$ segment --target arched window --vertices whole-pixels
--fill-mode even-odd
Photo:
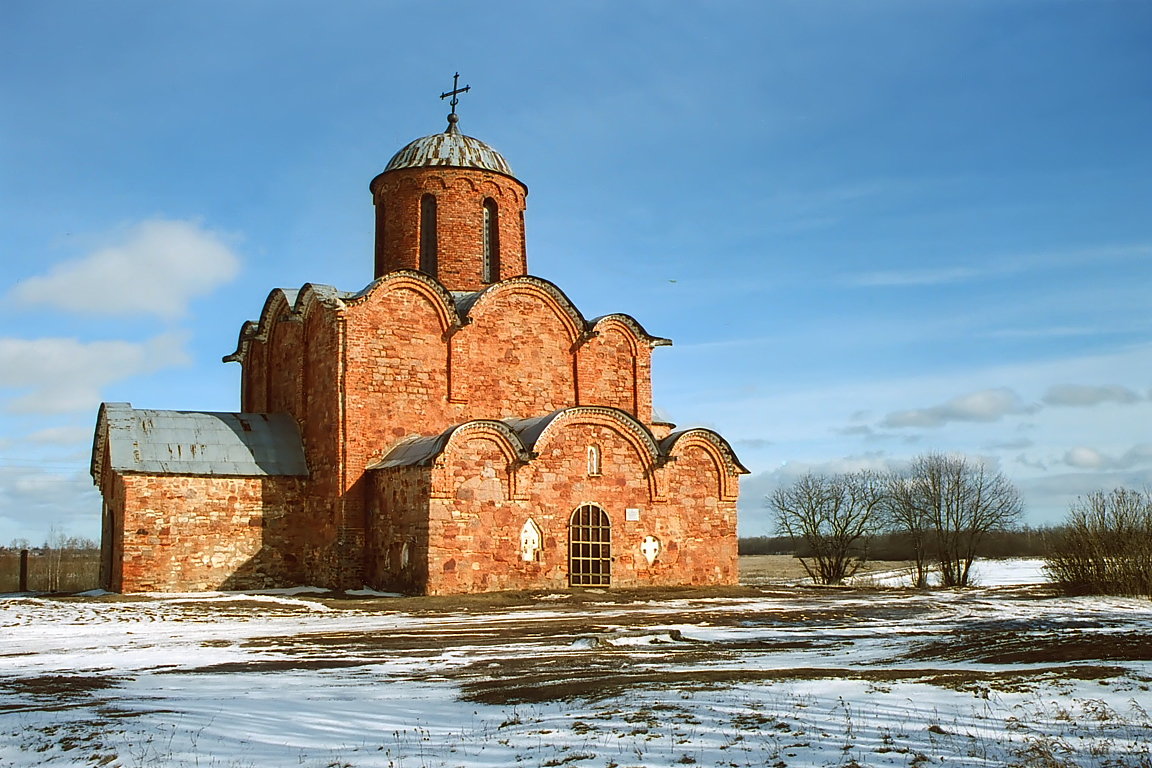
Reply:
[[[500,281],[500,254],[498,208],[496,202],[490,198],[485,198],[483,205],[483,282],[490,283]]]
[[[590,476],[597,476],[601,475],[601,453],[598,445],[589,445],[587,451],[587,474]]]
[[[437,277],[437,207],[436,198],[430,194],[425,194],[421,200],[419,270],[434,277]]]
[[[571,586],[609,586],[611,581],[611,526],[607,513],[596,504],[584,504],[572,513],[569,524],[569,582]]]
[[[387,272],[386,256],[386,211],[384,203],[382,201],[376,204],[376,230],[375,253],[375,271],[374,278],[378,278]]]

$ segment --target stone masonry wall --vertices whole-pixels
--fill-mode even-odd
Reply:
[[[619,328],[610,327],[601,331],[581,346],[578,352],[579,392],[579,405],[605,405],[618,408],[638,417],[637,355],[635,339],[631,339]]]
[[[429,547],[427,592],[434,594],[532,588],[565,588],[568,584],[568,528],[572,513],[583,504],[594,504],[606,511],[612,526],[612,587],[726,584],[737,583],[735,500],[720,500],[717,463],[700,448],[686,450],[681,460],[658,468],[625,427],[608,419],[572,420],[549,428],[536,447],[539,456],[522,466],[511,465],[498,440],[482,435],[450,443],[432,475],[432,496],[428,510]],[[542,532],[542,548],[533,558],[525,561],[520,546],[520,530],[530,518]],[[589,474],[588,446],[597,446],[601,456],[601,474]],[[659,542],[659,551],[651,565],[643,553],[653,545],[650,536]]]
[[[452,399],[466,404],[457,414],[458,422],[479,418],[533,417],[576,404],[573,346],[575,339],[555,306],[531,288],[500,289],[473,306],[470,323],[452,336]]]
[[[300,506],[300,484],[295,478],[190,477],[186,476],[118,475],[117,484],[124,494],[117,521],[122,532],[122,551],[119,589],[125,592],[154,591],[193,591],[271,587],[295,582],[300,575],[291,559],[294,546],[294,510]]]
[[[369,503],[369,521],[366,539],[367,559],[366,576],[368,584],[379,589],[412,593],[422,593],[427,580],[429,503],[429,470],[421,467],[405,467],[372,472],[372,497]]]

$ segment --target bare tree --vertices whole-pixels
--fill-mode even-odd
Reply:
[[[807,474],[788,486],[778,488],[768,499],[779,532],[803,540],[811,556],[800,558],[804,569],[817,584],[837,584],[854,574],[865,561],[867,540],[880,529],[882,523],[881,506],[886,496],[887,486],[883,478],[875,473],[865,471],[850,474],[830,476]]]
[[[1017,489],[1000,472],[989,469],[982,463],[962,457],[931,453],[916,457],[907,476],[905,496],[900,505],[905,511],[905,518],[919,526],[925,523],[930,526],[943,587],[966,586],[970,583],[971,567],[980,542],[989,532],[1013,526],[1022,514],[1022,504]]]
[[[914,484],[911,478],[893,474],[889,479],[889,491],[885,506],[885,511],[889,530],[906,541],[911,552],[914,564],[914,587],[918,589],[927,589],[932,535],[932,522],[927,510],[918,503]]]

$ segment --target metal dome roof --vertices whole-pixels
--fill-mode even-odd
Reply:
[[[384,172],[405,168],[436,166],[444,166],[482,169],[513,176],[510,166],[501,154],[484,142],[458,132],[454,114],[449,117],[449,127],[445,132],[430,135],[414,140],[397,152],[385,167]]]

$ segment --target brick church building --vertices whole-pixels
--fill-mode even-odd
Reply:
[[[496,150],[458,130],[454,99],[447,130],[415,140],[400,150],[370,185],[375,211],[375,265],[373,282],[353,293],[318,284],[271,291],[257,319],[242,325],[237,350],[223,359],[242,365],[240,413],[149,410],[108,402],[99,408],[91,472],[103,495],[103,577],[106,588],[122,592],[268,588],[306,584],[338,589],[366,586],[409,593],[436,594],[515,589],[731,584],[737,581],[736,499],[742,467],[726,440],[706,428],[677,431],[652,416],[651,350],[667,344],[625,313],[586,318],[554,283],[528,274],[524,222],[527,189]]]

